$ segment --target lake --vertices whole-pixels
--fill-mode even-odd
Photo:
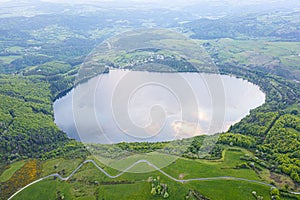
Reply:
[[[191,137],[204,134],[212,134],[226,131],[232,125],[238,122],[248,114],[250,110],[262,105],[265,101],[265,95],[259,87],[247,81],[231,76],[225,75],[198,73],[164,73],[136,71],[112,70],[107,74],[101,74],[77,86],[67,94],[54,102],[54,116],[56,125],[70,137],[83,142],[106,144],[124,142],[141,142],[146,141],[151,142],[172,140]]]

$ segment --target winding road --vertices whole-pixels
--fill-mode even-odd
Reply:
[[[271,187],[275,186],[264,182],[242,178],[238,178],[229,176],[213,177],[205,178],[201,178],[183,179],[185,180],[177,179],[175,178],[165,172],[158,167],[147,160],[141,160],[137,161],[120,173],[116,175],[111,175],[108,173],[102,168],[93,160],[87,160],[82,163],[68,176],[64,178],[64,177],[57,173],[46,176],[30,183],[19,190],[10,197],[7,199],[9,200],[13,199],[16,195],[25,189],[39,182],[52,177],[56,177],[63,181],[66,181],[70,179],[83,165],[87,163],[91,163],[100,171],[108,177],[113,179],[119,177],[130,170],[132,168],[137,165],[141,163],[145,163],[152,167],[164,175],[172,180],[180,183],[184,183],[192,181],[198,181],[219,180],[233,180],[242,181],[259,184]],[[300,192],[290,192],[291,194],[295,194],[299,195],[300,193]]]

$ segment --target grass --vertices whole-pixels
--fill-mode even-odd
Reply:
[[[89,196],[80,196],[80,193],[75,194],[74,191],[70,184],[56,180],[46,180],[30,187],[22,192],[14,198],[15,200],[22,199],[30,200],[33,199],[56,199],[58,190],[59,192],[64,195],[65,199],[97,199],[121,199],[137,199],[141,200],[145,199],[164,199],[160,197],[155,197],[150,194],[150,184],[146,181],[129,184],[101,185],[97,186]],[[215,181],[192,182],[187,184],[174,183],[162,177],[161,182],[168,184],[170,197],[167,199],[183,199],[188,192],[189,188],[197,190],[203,195],[211,199],[226,200],[238,199],[245,200],[255,200],[254,196],[252,195],[252,191],[256,191],[257,194],[264,197],[264,199],[270,199],[269,192],[270,188],[266,186],[262,186],[258,184],[236,181],[227,180]],[[82,191],[86,191],[86,186],[82,184],[82,188],[78,187]],[[91,195],[95,194],[95,196]]]
[[[263,199],[271,199],[270,195],[269,193],[270,189],[268,186],[264,186],[254,183],[243,182],[239,181],[227,180],[213,180],[215,181],[210,181],[194,182],[188,183],[189,186],[194,189],[198,191],[203,195],[211,199],[226,200],[231,200],[235,199],[236,200],[240,199],[245,200],[253,200],[257,199],[251,194],[254,190],[258,195],[263,197]]]
[[[183,199],[188,193],[189,189],[194,189],[212,199],[255,199],[252,195],[252,191],[256,191],[258,195],[263,195],[267,200],[269,197],[269,187],[263,185],[241,181],[224,180],[202,181],[195,181],[182,184],[172,180],[152,168],[145,163],[141,163],[137,165],[129,172],[125,173],[119,177],[114,179],[107,177],[102,173],[91,163],[87,163],[69,180],[66,182],[50,179],[43,181],[32,186],[21,192],[15,199],[33,199],[46,197],[51,199],[56,197],[58,191],[64,195],[66,199],[128,199],[160,199],[160,197],[153,197],[150,193],[150,185],[147,181],[150,176],[154,177],[161,176],[161,182],[168,185],[170,197],[167,199]],[[257,174],[251,169],[233,169],[237,164],[241,163],[240,157],[246,154],[252,155],[246,150],[238,148],[229,148],[224,153],[224,158],[217,161],[197,160],[192,160],[170,156],[163,158],[157,153],[145,156],[137,155],[119,161],[112,165],[125,168],[141,158],[149,160],[154,163],[164,165],[162,159],[173,164],[161,169],[176,178],[183,174],[183,179],[205,177],[228,176],[241,177],[253,180],[260,180]],[[60,158],[44,162],[42,172],[43,176],[56,172],[61,172],[64,168],[66,176],[80,164],[81,160],[68,160]],[[111,167],[102,165],[110,174],[115,175],[120,173]],[[31,192],[35,194],[30,196]],[[121,183],[118,181],[126,181]],[[226,195],[223,194],[226,190]]]
[[[225,154],[224,161],[222,162],[214,162],[203,160],[192,160],[180,158],[167,167],[162,170],[168,173],[174,177],[178,177],[180,174],[184,174],[184,179],[193,178],[198,178],[226,176],[230,176],[244,178],[254,180],[261,180],[258,176],[253,170],[249,169],[233,169],[236,165],[244,162],[240,160],[240,157],[250,153],[246,150],[236,151],[227,150]]]
[[[21,58],[21,56],[0,56],[0,60],[4,63],[2,64],[9,64],[16,59]]]
[[[46,199],[57,199],[58,193],[59,190],[60,194],[64,196],[64,199],[73,199],[74,197],[71,193],[71,187],[68,183],[57,180],[50,180],[50,179],[38,183],[33,185],[27,189],[23,191],[18,195],[14,197],[14,200],[21,200],[25,199],[27,200]]]
[[[75,159],[69,160],[71,159],[58,158],[60,159],[56,159],[45,161],[42,165],[42,176],[46,176],[50,174],[57,173],[64,171],[65,175],[69,175],[83,160],[81,159]]]
[[[147,160],[160,168],[162,168],[169,165],[169,164],[178,159],[178,157],[164,154],[157,153],[153,152],[154,153],[144,154],[137,154],[120,160],[116,160],[112,163],[109,164],[110,167],[118,170],[121,171],[125,170],[127,168],[137,161],[146,159]],[[142,172],[153,171],[153,168],[151,167],[143,168],[139,170],[138,167],[140,166],[137,166],[133,169],[128,171],[131,172]]]
[[[299,70],[300,66],[299,67],[300,60],[300,56],[296,55],[298,56],[293,55],[291,56],[285,56],[281,57],[281,61],[286,65],[292,67],[298,68]]]
[[[142,199],[140,200],[146,199],[144,200],[149,199],[149,189],[150,191],[149,184],[148,184],[144,182],[138,182],[140,183],[131,184],[117,185],[119,186],[113,185],[104,185],[99,187],[98,193],[99,197],[103,199]],[[117,191],[122,191],[122,195],[119,194],[121,193]]]
[[[151,187],[147,180],[151,177],[161,176],[161,182],[168,185],[170,197],[167,199],[184,199],[190,189],[196,190],[205,196],[211,199],[226,200],[237,199],[250,200],[256,198],[251,194],[254,191],[265,199],[270,199],[269,193],[270,189],[268,186],[244,181],[224,180],[200,181],[194,181],[186,183],[179,183],[172,180],[157,171],[153,171],[146,163],[139,163],[132,171],[133,173],[125,173],[118,178],[112,179],[106,176],[101,172],[91,163],[87,163],[69,180],[66,182],[50,179],[40,182],[28,188],[17,195],[15,199],[55,199],[59,193],[64,195],[65,199],[164,199],[158,196],[155,197],[150,194]],[[238,164],[244,161],[239,159],[246,154],[253,155],[246,150],[239,148],[228,148],[223,154],[223,158],[217,161],[197,160],[192,160],[181,158],[173,160],[172,164],[162,169],[163,170],[178,179],[180,174],[185,176],[182,179],[206,177],[227,176],[241,177],[252,180],[260,180],[259,176],[251,169],[233,169]],[[67,175],[82,161],[78,160],[54,159],[43,163],[43,175],[64,169],[68,172]],[[128,166],[142,157],[137,155],[131,157],[127,160],[125,159],[121,160],[116,164],[121,165]],[[161,161],[160,154],[157,153],[143,159],[152,159],[151,162],[157,162]],[[113,175],[120,173],[112,168],[104,165],[100,163],[100,166]],[[171,155],[169,159],[175,159]],[[55,171],[53,166],[56,166]]]
[[[252,155],[249,151],[242,149],[237,148],[233,149],[228,149],[223,152],[223,156],[224,158],[218,161],[196,160],[192,160],[174,156],[157,153],[141,154],[140,156],[139,154],[128,157],[118,160],[107,160],[102,158],[98,158],[101,163],[100,166],[103,166],[103,162],[106,164],[105,168],[111,175],[115,175],[124,170],[130,166],[134,163],[139,160],[145,159],[149,161],[163,170],[172,176],[178,178],[180,174],[184,174],[185,179],[193,178],[206,177],[231,176],[244,178],[254,180],[261,180],[254,170],[248,169],[234,169],[237,165],[243,163],[239,158],[247,154]],[[127,172],[138,173],[143,173],[152,172],[154,169],[145,163],[141,163],[132,168]]]
[[[4,182],[9,180],[17,170],[18,170],[22,167],[24,166],[25,162],[26,161],[18,161],[20,162],[16,162],[8,166],[9,168],[4,171],[1,175],[0,178],[0,182]]]
[[[219,55],[222,60],[229,61],[235,61],[240,63],[250,65],[248,64],[264,65],[269,63],[275,60],[281,61],[284,66],[291,67],[299,67],[298,65],[300,58],[298,55],[300,54],[300,42],[268,42],[256,40],[242,40],[224,39],[220,39],[215,41],[207,41],[212,43],[218,50],[220,55]]]
[[[101,185],[99,191],[99,196],[101,200],[101,198],[108,199],[133,199],[144,200],[159,199],[163,199],[162,197],[158,196],[153,196],[150,194],[151,188],[150,183],[149,183],[145,181],[143,182],[139,182],[132,184],[107,185]],[[184,184],[172,182],[163,177],[162,176],[161,182],[168,185],[169,190],[168,190],[170,195],[168,199],[172,200],[183,199],[188,192],[188,186]]]

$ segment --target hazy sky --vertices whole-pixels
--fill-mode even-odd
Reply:
[[[162,4],[168,4],[172,5],[177,4],[189,4],[205,2],[214,3],[212,2],[219,3],[238,4],[250,4],[261,3],[280,2],[287,2],[290,0],[43,0],[41,1],[54,2],[59,2],[78,3],[84,3],[91,2],[95,3],[108,2],[112,2],[121,3],[125,2],[140,3],[149,3],[153,4],[157,3]]]
[[[217,4],[229,4],[233,5],[244,4],[253,4],[266,3],[266,4],[270,3],[274,3],[279,2],[277,3],[288,2],[297,2],[297,0],[40,0],[43,1],[47,2],[66,3],[76,4],[81,3],[98,3],[108,2],[117,3],[128,3],[143,4],[147,3],[148,4],[156,4],[171,5],[169,6],[176,5],[187,5],[206,2],[210,4],[216,3]],[[22,1],[33,2],[37,0],[0,0],[0,4],[2,2],[9,2],[7,1],[16,2],[24,2]]]
[[[132,3],[145,4],[143,3],[152,4],[162,4],[167,5],[165,4],[174,5],[186,5],[204,2],[211,3],[209,4],[218,3],[216,4],[222,3],[235,5],[242,4],[248,4],[265,3],[284,2],[295,1],[293,0],[40,0],[43,1],[47,2],[66,3],[76,3],[74,4],[83,3],[101,3],[105,2],[126,3]],[[2,2],[6,2],[11,1],[9,0],[0,0],[0,4]],[[17,2],[21,1],[22,3],[22,0],[11,0],[13,2]],[[33,2],[36,0],[27,0],[27,2]]]
[[[275,7],[289,7],[293,8],[300,7],[300,0],[40,0],[46,2],[65,3],[73,5],[74,4],[90,4],[107,5],[115,7],[122,6],[143,6],[148,8],[155,7],[173,8],[175,7],[179,8],[188,6],[192,8],[195,4],[195,9],[197,6],[206,7],[223,6],[228,8],[241,7],[251,5],[258,5],[262,8]],[[16,3],[21,2],[28,2],[33,3],[38,0],[10,0]],[[1,3],[10,1],[8,0],[0,0],[0,4]]]

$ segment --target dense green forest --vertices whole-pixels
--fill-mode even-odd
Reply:
[[[1,75],[0,95],[1,101],[1,116],[0,114],[1,122],[1,158],[5,160],[12,160],[18,158],[25,158],[38,156],[45,152],[52,150],[64,144],[68,140],[65,134],[57,128],[53,121],[53,115],[51,97],[50,86],[47,82],[19,76],[15,76]]]
[[[300,117],[296,115],[286,114],[279,115],[278,113],[263,113],[257,112],[249,116],[231,128],[230,132],[237,133],[239,134],[229,134],[227,133],[221,136],[220,141],[221,143],[240,146],[245,148],[252,149],[257,157],[261,158],[260,164],[268,168],[273,171],[286,173],[291,176],[291,178],[297,182],[300,182],[299,175],[299,145],[300,147],[299,138],[299,131]]]
[[[0,150],[1,160],[7,161],[31,158],[39,158],[44,159],[59,156],[85,156],[87,153],[83,145],[72,140],[55,125],[54,121],[52,104],[55,99],[66,92],[73,87],[74,81],[74,77],[77,72],[78,68],[63,62],[49,62],[33,67],[28,67],[22,74],[10,75],[1,75],[0,79],[1,83],[0,88],[1,107],[0,118],[1,124],[0,128],[1,136],[0,140],[1,146]]]

